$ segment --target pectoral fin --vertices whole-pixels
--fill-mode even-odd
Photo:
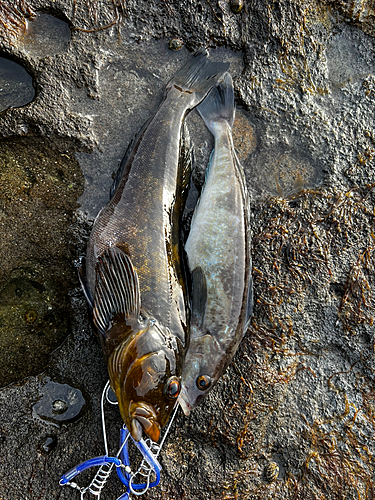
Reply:
[[[191,314],[192,314],[191,323],[194,326],[198,328],[202,328],[206,309],[207,301],[207,285],[205,276],[202,268],[199,266],[193,270],[192,275],[192,291]]]
[[[137,274],[128,255],[116,246],[108,249],[100,256],[96,265],[96,277],[95,292],[93,308],[93,320],[99,331],[103,334],[107,331],[110,323],[116,315],[120,314],[124,315],[125,319],[131,318],[138,319],[140,312],[140,292]]]

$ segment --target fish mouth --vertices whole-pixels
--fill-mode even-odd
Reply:
[[[189,404],[188,394],[185,386],[182,386],[180,393],[180,394],[177,401],[180,405],[185,415],[185,416],[189,416],[192,409],[192,407],[190,403]]]
[[[130,432],[134,440],[139,441],[141,440],[143,431],[155,442],[159,441],[161,429],[159,422],[157,420],[157,415],[154,408],[151,404],[144,402],[138,402],[136,403],[131,403],[130,408],[130,415],[131,427]]]

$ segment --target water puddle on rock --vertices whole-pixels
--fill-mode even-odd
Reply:
[[[245,160],[243,163],[246,169],[246,176],[252,192],[256,197],[261,198],[271,195],[281,197],[286,197],[296,193],[304,189],[313,188],[321,184],[324,177],[324,173],[318,160],[314,159],[309,152],[301,147],[299,148],[291,147],[283,143],[276,144],[272,146],[263,147],[260,138],[258,147],[250,159]]]
[[[35,91],[33,85],[32,78],[26,70],[19,64],[11,60],[4,57],[0,57],[0,112],[10,107],[20,107],[25,105],[32,101],[35,95]]]
[[[366,41],[369,37],[358,28],[344,25],[332,36],[326,51],[327,60],[327,64],[332,91],[336,92],[352,82],[361,80],[370,74],[375,75],[375,60],[374,53],[369,51],[367,47]]]
[[[25,20],[26,27],[21,30],[21,34],[17,41],[18,48],[24,53],[25,57],[40,58],[48,56],[52,56],[66,51],[71,36],[71,32],[68,24],[54,16],[46,13],[37,13],[36,16]],[[23,66],[14,61],[4,57],[0,57],[0,112],[10,107],[21,107],[31,102],[35,96],[35,92],[32,77]]]
[[[65,22],[52,15],[45,13],[37,13],[33,20],[27,19],[27,27],[23,36],[18,40],[23,50],[29,53],[34,57],[41,57],[50,56],[66,51],[71,35],[69,25]]]

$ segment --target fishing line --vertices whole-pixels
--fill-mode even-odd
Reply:
[[[158,485],[160,481],[160,473],[162,468],[157,459],[171,427],[178,409],[178,404],[176,404],[165,432],[159,445],[149,438],[145,441],[143,438],[139,441],[134,441],[124,423],[120,431],[120,446],[118,451],[114,457],[108,456],[108,444],[105,417],[105,400],[112,405],[118,405],[117,401],[113,401],[109,396],[110,386],[109,380],[103,389],[101,399],[101,414],[103,438],[105,455],[87,460],[73,468],[61,477],[60,482],[61,486],[68,485],[74,489],[78,489],[83,500],[86,492],[90,493],[100,500],[101,493],[109,478],[112,472],[114,467],[116,467],[118,477],[128,490],[117,499],[119,500],[128,500],[131,493],[137,496],[142,496],[150,488]],[[143,457],[141,464],[135,472],[131,471],[128,449],[128,445],[129,437],[141,453]],[[88,486],[84,487],[77,486],[79,485],[71,480],[85,470],[99,465],[99,468],[93,479]],[[134,483],[136,477],[144,478],[145,483]],[[151,482],[151,475],[153,472],[157,479]]]

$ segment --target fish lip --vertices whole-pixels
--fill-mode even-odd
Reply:
[[[185,416],[189,416],[192,409],[192,407],[188,399],[188,396],[187,391],[185,386],[182,386],[179,397],[178,396],[177,402],[181,407],[185,415]]]
[[[158,441],[160,437],[161,427],[157,420],[157,416],[156,412],[154,408],[150,403],[142,402],[133,402],[130,406],[130,413],[131,427],[130,432],[132,436],[136,441],[140,440],[142,436],[140,430],[142,429],[154,442]]]
[[[139,441],[142,439],[142,429],[143,429],[140,423],[135,419],[131,419],[130,432],[131,435],[134,440],[138,442]]]

